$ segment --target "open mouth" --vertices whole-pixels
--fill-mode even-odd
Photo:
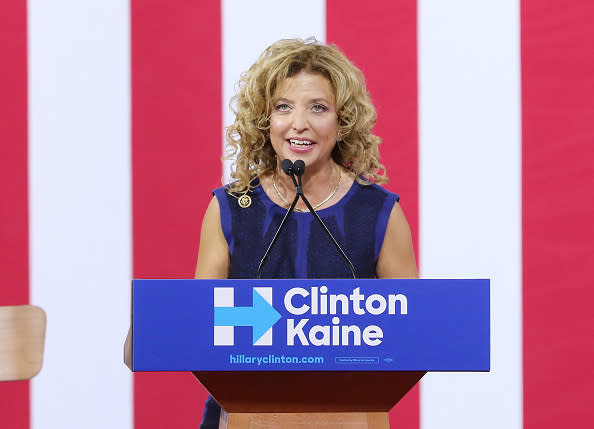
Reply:
[[[313,141],[307,140],[289,139],[288,142],[293,146],[301,147],[305,147],[313,145],[314,143]]]

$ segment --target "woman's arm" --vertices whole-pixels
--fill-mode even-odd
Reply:
[[[200,239],[200,243],[197,263],[195,277],[197,279],[223,279],[228,277],[228,272],[230,263],[228,246],[223,234],[220,216],[220,209],[217,198],[213,197],[207,209],[203,219]]]
[[[124,363],[128,366],[131,371],[132,369],[132,353],[131,332],[131,328],[129,328],[125,341],[124,348]]]
[[[379,255],[376,270],[378,278],[418,278],[418,273],[412,243],[410,228],[402,210],[397,202],[391,212],[386,231],[383,244]]]

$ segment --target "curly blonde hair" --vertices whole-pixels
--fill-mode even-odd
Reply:
[[[377,121],[377,115],[366,88],[363,73],[350,62],[336,46],[323,44],[314,39],[284,39],[276,42],[266,49],[248,71],[242,74],[238,86],[238,94],[231,100],[231,108],[236,116],[234,123],[226,129],[227,146],[225,159],[236,157],[231,175],[230,193],[236,195],[242,194],[253,188],[253,179],[262,177],[273,172],[277,165],[275,154],[270,141],[270,124],[275,92],[284,81],[302,71],[320,74],[329,80],[335,93],[339,140],[331,153],[333,160],[354,174],[358,182],[363,184],[388,182],[384,166],[380,163],[378,146],[382,140],[370,131]]]

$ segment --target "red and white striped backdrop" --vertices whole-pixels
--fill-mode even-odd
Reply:
[[[44,307],[49,315],[44,370],[31,382],[0,383],[0,426],[8,428],[197,428],[205,392],[189,374],[130,374],[122,362],[122,345],[129,321],[129,278],[192,278],[198,245],[201,218],[212,190],[226,173],[220,161],[224,127],[231,119],[226,107],[238,77],[267,45],[279,38],[312,36],[336,44],[363,70],[379,114],[376,131],[383,138],[382,155],[391,179],[389,189],[399,192],[412,229],[423,277],[488,277],[492,279],[492,371],[487,374],[431,374],[392,411],[392,421],[397,428],[546,428],[594,426],[594,314],[592,310],[594,266],[594,4],[589,0],[502,0],[495,2],[421,0],[325,1],[144,1],[17,0],[0,3],[0,244],[0,305],[33,303]]]

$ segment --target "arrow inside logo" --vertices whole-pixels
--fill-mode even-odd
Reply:
[[[253,343],[256,343],[282,316],[253,288],[253,303],[252,307],[214,307],[214,324],[217,326],[252,326],[253,330]]]

